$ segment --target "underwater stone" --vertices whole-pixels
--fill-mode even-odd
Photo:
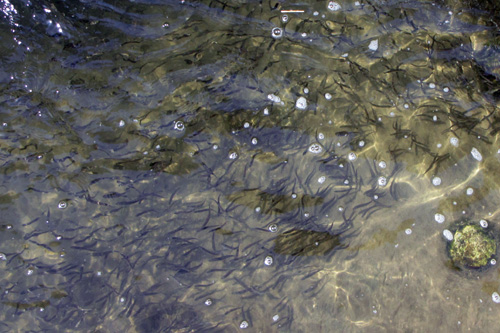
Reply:
[[[479,268],[487,265],[496,252],[496,244],[494,239],[490,238],[486,232],[479,226],[475,225],[465,225],[465,226],[457,230],[454,235],[454,239],[449,248],[449,254],[454,264],[458,266],[464,266],[472,268]]]

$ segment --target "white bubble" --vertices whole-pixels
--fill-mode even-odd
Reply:
[[[385,169],[387,166],[385,161],[380,161],[378,164],[379,167],[383,169]]]
[[[409,228],[405,230],[405,233],[408,235],[410,235],[412,232],[413,231]]]
[[[270,109],[266,108],[263,110],[263,114],[266,116],[270,115],[269,114],[269,110]]]
[[[255,212],[259,213],[261,211],[261,207],[256,207],[255,210]]]
[[[444,86],[443,91],[447,93],[448,92],[451,90],[447,87],[445,87]]]
[[[266,256],[264,260],[264,264],[267,266],[269,266],[273,264],[273,257],[271,256]]]
[[[119,127],[124,127],[125,125],[125,121],[124,120],[120,120],[119,123]]]
[[[5,254],[4,253],[0,253],[0,260],[3,261],[7,260],[7,258]]]
[[[352,152],[348,154],[348,159],[351,161],[353,161],[357,159],[357,155],[353,152]]]
[[[358,146],[360,147],[364,147],[365,145],[365,143],[362,139],[360,142],[359,140]]]
[[[472,147],[471,153],[474,159],[476,159],[478,161],[482,161],[482,156],[480,152],[474,147],[473,149]]]
[[[279,318],[279,314],[278,316],[277,314],[273,316],[272,319],[274,322],[278,321],[280,317]]]
[[[381,186],[385,186],[387,185],[387,181],[386,177],[382,176],[381,175],[378,179],[378,185]]]
[[[467,188],[466,193],[466,195],[470,196],[474,193],[474,189],[472,188]]]
[[[67,202],[63,200],[64,201],[60,201],[58,204],[58,208],[60,209],[64,209],[67,208]]]
[[[341,8],[340,4],[336,3],[338,2],[330,1],[327,6],[328,10],[333,11],[337,11],[341,9]]]
[[[248,127],[249,129],[250,125],[248,122],[245,122],[243,126],[243,127],[247,129]]]
[[[488,226],[488,222],[486,220],[482,219],[479,221],[481,227],[483,228],[487,228]]]
[[[322,152],[323,150],[322,146],[318,144],[315,143],[310,146],[308,150],[310,150],[308,151],[314,154],[318,154]]]
[[[406,109],[409,109],[409,105],[410,104],[406,103],[402,106]]]
[[[429,88],[433,89],[437,86],[433,83],[430,83],[429,86]]]
[[[272,29],[271,34],[273,38],[278,39],[282,37],[283,35],[283,30],[280,28],[276,27]]]
[[[288,15],[284,14],[284,16],[283,14],[281,18],[282,22],[286,23],[284,22],[288,22],[289,18]]]
[[[380,197],[379,196],[375,194],[373,197],[374,200],[376,200]]]
[[[217,144],[214,144],[212,147],[213,150],[217,150],[219,148]]]
[[[440,177],[434,177],[432,180],[432,184],[435,186],[439,186],[440,185],[442,181]]]
[[[303,110],[305,110],[307,107],[307,100],[303,97],[299,97],[296,102],[296,108]]]
[[[252,138],[251,142],[253,145],[257,145],[258,141],[257,138]]]
[[[304,94],[308,94],[309,92],[309,90],[306,86],[303,90]]]
[[[242,321],[240,324],[240,329],[245,329],[249,327],[249,323],[246,321]]]
[[[318,183],[322,184],[323,183],[325,182],[326,178],[325,176],[322,176],[318,178]]]
[[[233,159],[233,160],[237,158],[238,156],[239,155],[235,152],[233,152],[229,154],[229,159]]]
[[[213,303],[212,299],[209,298],[205,300],[204,303],[206,306],[211,306]]]
[[[319,14],[319,12],[318,11],[314,11],[313,14],[313,16],[318,16]]]
[[[459,145],[459,139],[455,137],[451,137],[450,140],[449,139],[451,145],[455,147],[458,147]]]
[[[496,265],[496,260],[495,259],[491,259],[490,264],[492,265]]]
[[[369,45],[368,48],[373,51],[376,51],[377,50],[379,45],[378,44],[378,39],[374,40],[372,40]]]
[[[174,129],[179,131],[183,131],[185,128],[184,123],[181,121],[176,121],[174,124]]]
[[[349,183],[349,180],[347,179],[345,179],[343,183],[346,185],[350,184]]]
[[[500,294],[499,296],[498,292],[493,292],[492,294],[492,298],[493,302],[498,303],[500,303]]]
[[[436,122],[437,122],[438,118],[435,114],[433,117],[433,121]]]
[[[344,211],[344,207],[343,206],[339,206],[338,209],[339,212],[343,212]]]
[[[323,133],[319,133],[318,135],[318,139],[321,140],[323,140],[325,137]]]
[[[34,271],[34,270],[30,268],[30,270],[29,268],[26,272],[26,275],[29,276],[33,275]]]
[[[445,216],[439,213],[436,213],[435,216],[435,221],[438,223],[443,223],[445,220]]]
[[[454,237],[451,231],[447,229],[446,229],[444,230],[443,231],[443,235],[448,241],[452,241],[454,238]]]
[[[292,193],[291,197],[294,199],[298,198],[297,197],[297,194],[296,193]]]
[[[330,100],[332,99],[332,95],[329,93],[325,93],[325,99]]]

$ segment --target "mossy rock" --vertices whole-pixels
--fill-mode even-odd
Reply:
[[[449,254],[453,262],[457,267],[480,268],[488,265],[493,256],[496,254],[496,240],[488,234],[482,227],[472,224],[468,224],[457,229],[454,235],[454,238],[449,247]]]

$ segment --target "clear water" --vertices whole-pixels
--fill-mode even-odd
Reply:
[[[1,0],[0,27],[0,185],[0,253],[0,331],[201,332],[305,332],[468,331],[497,332],[500,308],[491,298],[500,288],[497,265],[481,270],[457,270],[448,259],[443,231],[460,219],[487,220],[494,233],[499,229],[499,146],[497,21],[492,13],[461,3],[450,5],[425,1],[339,1],[338,6],[324,1],[285,2],[99,1],[38,2]],[[446,219],[436,223],[436,214]]]

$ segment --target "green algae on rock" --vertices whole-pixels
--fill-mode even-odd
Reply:
[[[454,238],[449,248],[449,253],[454,264],[458,266],[463,266],[471,268],[479,268],[487,265],[496,252],[496,243],[494,239],[489,236],[479,225],[467,225],[457,230],[454,235]]]

